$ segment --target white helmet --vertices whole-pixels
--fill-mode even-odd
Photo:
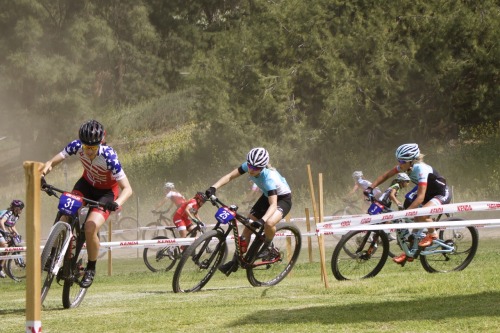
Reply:
[[[253,148],[247,155],[247,162],[252,166],[260,168],[263,168],[267,166],[269,162],[269,155],[268,151],[264,148],[258,147],[260,148]]]
[[[396,151],[395,155],[398,160],[409,161],[415,160],[420,155],[420,151],[418,145],[419,144],[413,143],[409,144],[404,144],[398,147]]]
[[[363,172],[361,171],[354,171],[352,175],[352,177],[355,179],[359,179],[357,178],[363,177]]]
[[[166,182],[164,185],[164,189],[167,190],[167,189],[171,190],[175,188],[174,183],[170,182]]]
[[[405,173],[398,173],[396,180],[397,181],[410,181],[410,177]]]

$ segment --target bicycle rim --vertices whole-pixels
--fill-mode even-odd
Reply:
[[[165,247],[157,247],[145,248],[143,252],[143,259],[145,264],[147,268],[153,272],[168,271],[174,267],[178,258],[180,254],[180,248],[177,246],[169,246]],[[169,239],[163,236],[159,236],[152,239]]]
[[[26,278],[26,267],[25,262],[23,258],[19,258],[15,259],[8,259],[5,265],[7,275],[12,279],[15,281],[19,282]],[[15,254],[21,254],[19,253],[12,253]]]
[[[139,239],[140,235],[137,230],[138,226],[137,220],[135,218],[131,217],[123,217],[118,221],[117,225],[119,230],[123,230],[123,232],[118,234],[117,235],[117,236],[126,241],[137,240]]]
[[[51,286],[53,280],[55,276],[52,272],[52,270],[55,264],[55,259],[60,255],[66,236],[67,230],[65,226],[61,224],[55,226],[43,248],[41,259],[41,274],[42,272],[41,281],[42,284],[41,289],[41,303],[43,303],[46,297]]]
[[[84,274],[84,268],[86,267],[88,259],[85,252],[80,251],[78,258],[75,265],[72,265],[70,262],[66,261],[66,265],[71,265],[71,268],[64,280],[62,299],[64,308],[74,308],[80,305],[87,291],[87,288],[83,288],[79,286],[80,281]],[[65,267],[62,269],[66,271]]]
[[[478,246],[478,232],[475,227],[469,226],[471,227],[457,228],[448,228],[439,232],[439,238],[449,245],[453,245],[454,251],[450,253],[442,254],[433,254],[425,256],[420,256],[420,260],[423,267],[427,272],[434,273],[444,273],[454,271],[461,271],[467,267],[475,256]],[[449,221],[454,221],[463,220],[458,218],[446,220]]]
[[[281,223],[277,225],[276,234],[273,243],[275,249],[279,250],[280,256],[280,260],[276,261],[277,262],[247,268],[246,272],[248,280],[252,286],[269,286],[276,285],[286,277],[292,269],[296,262],[299,256],[301,248],[301,235],[299,230],[294,226],[288,223]],[[256,254],[260,246],[254,246],[249,250]],[[253,264],[262,263],[262,259],[256,259]]]
[[[335,248],[332,257],[331,264],[332,272],[337,280],[354,280],[372,277],[376,276],[383,267],[388,257],[389,247],[387,236],[384,232],[378,232],[352,231],[343,236]],[[372,244],[372,239],[377,234],[379,238],[375,248]]]
[[[173,279],[172,284],[174,292],[192,292],[197,291],[204,287],[214,274],[222,261],[225,253],[228,251],[223,232],[216,230],[209,230],[201,236],[192,244],[184,250],[183,254],[176,268]]]
[[[154,239],[159,236],[162,236],[167,237],[167,230],[165,229],[159,229],[161,230],[155,229],[151,229],[153,230],[143,230],[142,235],[142,239],[145,240],[149,240]],[[152,222],[146,225],[147,228],[155,228],[161,226],[163,226],[156,222]]]

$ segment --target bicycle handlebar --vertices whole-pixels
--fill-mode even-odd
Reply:
[[[253,221],[253,220],[240,214],[236,211],[237,207],[233,205],[229,206],[225,204],[219,199],[214,195],[207,199],[209,199],[213,205],[219,208],[220,206],[228,208],[236,214],[235,218],[247,226],[249,225],[257,229],[261,227],[263,227],[263,225],[257,221]]]
[[[54,186],[49,184],[46,182],[44,177],[42,175],[41,182],[41,190],[45,192],[50,196],[54,196],[59,197],[55,192],[64,193],[70,193],[67,191],[65,191],[58,188]],[[98,201],[96,201],[83,197],[81,197],[83,201],[89,205],[91,207],[100,207],[104,208],[106,204]]]

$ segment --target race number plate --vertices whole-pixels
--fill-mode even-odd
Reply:
[[[235,213],[230,211],[230,210],[225,207],[220,207],[217,212],[216,211],[215,217],[218,222],[222,224],[227,224],[233,220],[234,218]]]
[[[59,201],[59,205],[58,208],[61,213],[68,215],[74,216],[78,213],[78,209],[83,205],[83,199],[79,196],[66,192],[64,192],[61,196]]]

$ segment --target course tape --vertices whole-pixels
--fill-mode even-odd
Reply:
[[[356,215],[331,222],[326,222],[318,223],[316,232],[304,233],[300,235],[307,237],[316,236],[320,234],[328,235],[333,234],[337,234],[341,235],[353,230],[379,230],[408,229],[420,229],[432,227],[461,227],[472,226],[481,227],[496,226],[500,225],[500,219],[467,220],[463,221],[443,221],[431,222],[379,224],[397,219],[406,219],[421,216],[477,211],[496,211],[500,210],[500,202],[484,201],[486,202],[475,202],[452,204],[420,208],[410,210],[396,211],[387,214],[371,215],[366,214],[360,216]],[[105,242],[101,242],[101,247],[110,249],[121,248],[155,247],[190,245],[197,238],[175,238],[173,239],[139,240],[133,241]],[[8,248],[0,248],[0,253],[5,252],[25,252],[27,247],[12,247]],[[275,237],[287,237],[287,235],[277,233]],[[2,260],[12,258],[9,256],[2,256]],[[234,236],[231,235],[227,240],[233,240]]]
[[[340,228],[348,230],[359,225],[383,223],[397,219],[404,219],[413,218],[417,216],[423,216],[443,214],[450,214],[463,212],[482,211],[493,211],[500,210],[500,202],[474,202],[451,204],[419,208],[409,210],[397,211],[375,215],[369,215],[353,216],[333,221],[334,222],[322,222],[317,224],[317,233],[330,229],[336,229]],[[426,222],[426,227],[430,227],[435,226],[435,222]],[[470,225],[475,223],[474,220],[468,222]]]

